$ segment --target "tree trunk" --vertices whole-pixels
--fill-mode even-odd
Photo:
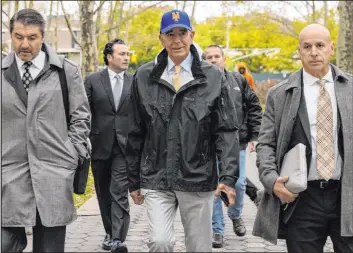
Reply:
[[[328,25],[328,5],[326,0],[324,2],[324,26],[327,27]]]
[[[343,70],[349,73],[353,74],[353,5],[348,1],[339,1],[338,7],[339,13],[339,31],[337,47],[337,66]]]
[[[316,23],[317,22],[316,19],[316,10],[315,1],[312,1],[312,23]]]
[[[34,6],[33,0],[29,1],[29,8],[33,8]]]
[[[48,23],[46,27],[46,31],[47,31],[46,33],[48,37],[46,38],[50,38],[51,41],[53,41],[53,34],[50,30],[52,22],[53,16],[53,0],[51,0],[50,3],[49,16],[48,16],[49,18]]]
[[[185,11],[186,7],[186,5],[187,1],[183,1],[182,10],[183,11]]]
[[[117,1],[113,2],[114,1],[110,1],[110,7],[109,11],[108,24],[112,24],[113,20],[113,18],[115,11],[114,11],[116,4],[117,6]],[[110,41],[111,39],[111,32],[110,32],[106,34],[107,36],[107,40]]]
[[[102,22],[101,23],[102,15],[102,8],[101,8],[97,11],[96,26],[96,35],[97,37],[100,31]]]
[[[57,1],[56,12],[57,13],[55,25],[54,34],[54,39],[53,37],[55,44],[55,49],[57,52],[58,48],[58,38],[57,40],[58,36],[58,21],[59,5],[59,1]]]
[[[16,14],[19,10],[19,0],[15,0],[15,12]]]
[[[123,10],[125,1],[121,1],[119,4],[120,8],[119,9],[119,13],[118,26],[116,30],[115,28],[114,34],[113,32],[114,38],[119,37],[120,37],[120,32],[122,24],[123,18],[123,13],[124,15]],[[131,1],[130,0],[130,10],[132,5]]]
[[[81,71],[82,69],[82,75],[85,79],[86,74],[92,72],[96,72],[98,64],[98,56],[96,35],[95,28],[96,28],[94,20],[94,1],[79,1],[80,9],[80,15],[81,33],[82,66]]]
[[[193,1],[192,11],[190,19],[192,24],[194,24],[194,18],[196,7],[197,1]]]

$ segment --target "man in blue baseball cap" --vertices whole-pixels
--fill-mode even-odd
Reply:
[[[238,177],[239,153],[237,116],[226,81],[218,67],[201,61],[201,56],[193,42],[194,34],[187,14],[179,10],[171,10],[162,16],[159,38],[164,49],[159,53],[155,60],[145,64],[138,69],[134,76],[131,93],[131,109],[128,113],[129,126],[126,150],[130,194],[135,204],[145,203],[148,215],[150,235],[148,245],[150,252],[173,252],[175,243],[174,220],[178,206],[184,228],[186,252],[212,252],[212,213],[214,197],[223,192],[223,197],[227,198],[230,206],[234,204],[235,192],[234,187]],[[219,159],[219,181],[217,176],[216,160]]]

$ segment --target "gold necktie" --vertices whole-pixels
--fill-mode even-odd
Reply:
[[[175,71],[173,77],[173,85],[177,93],[180,88],[181,86],[181,78],[180,74],[181,66],[179,65],[175,65]]]
[[[333,113],[331,101],[330,96],[328,92],[325,88],[325,80],[321,79],[320,82],[320,89],[318,98],[317,115],[317,170],[319,178],[327,180],[331,179],[335,168],[334,144],[333,131]]]

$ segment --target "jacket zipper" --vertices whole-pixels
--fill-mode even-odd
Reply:
[[[223,114],[224,119],[227,120],[228,120],[228,117],[224,109],[224,99],[225,98],[221,97],[221,110]]]

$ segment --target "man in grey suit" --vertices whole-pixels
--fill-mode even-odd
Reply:
[[[330,58],[334,53],[333,44],[328,29],[318,24],[310,24],[300,32],[298,52],[304,67],[293,74],[286,80],[270,89],[267,100],[266,110],[264,114],[257,147],[257,163],[259,170],[260,179],[265,188],[265,193],[260,204],[254,225],[253,234],[274,243],[280,238],[286,238],[288,252],[322,252],[328,235],[332,240],[336,252],[353,252],[353,143],[352,139],[353,131],[352,89],[353,84],[352,75],[344,72],[330,63]],[[299,142],[306,146],[306,154],[308,177],[307,189],[297,196],[286,189],[285,184],[289,176],[279,177],[280,170],[284,155]],[[280,201],[288,203],[281,206]]]
[[[10,30],[14,52],[9,53],[2,61],[2,167],[2,234],[1,239],[3,252],[22,252],[27,244],[25,227],[33,227],[33,252],[64,252],[66,226],[76,219],[76,211],[73,200],[73,183],[75,170],[80,162],[89,157],[87,141],[90,129],[90,115],[88,102],[79,68],[70,61],[59,57],[52,48],[43,42],[45,27],[43,16],[34,9],[22,9],[10,19]],[[67,79],[69,102],[70,121],[67,125],[61,87],[58,74],[58,69],[64,69]]]
[[[104,61],[107,66],[104,70],[90,75],[85,79],[85,86],[92,114],[92,129],[90,134],[90,138],[92,145],[92,168],[97,196],[101,213],[103,224],[106,232],[106,236],[102,244],[102,248],[114,252],[127,252],[124,242],[126,238],[130,221],[128,195],[128,183],[125,158],[124,152],[128,128],[129,128],[127,117],[127,105],[129,104],[132,79],[132,75],[126,71],[129,65],[129,47],[120,39],[116,39],[107,43],[103,51],[104,57]]]

